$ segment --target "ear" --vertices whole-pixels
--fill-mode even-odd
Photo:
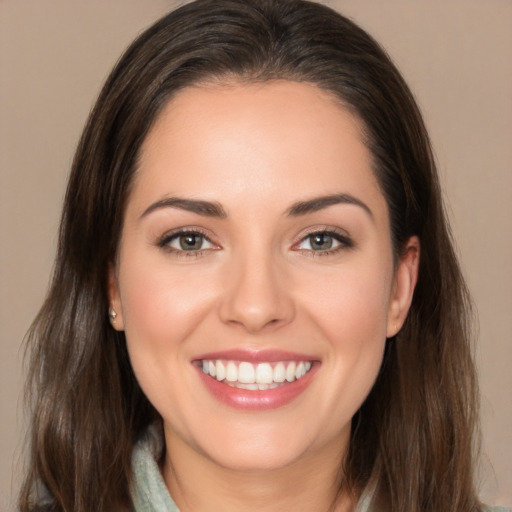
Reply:
[[[388,312],[387,333],[388,338],[395,336],[400,330],[404,323],[411,304],[418,276],[420,253],[420,243],[418,237],[414,236],[407,241],[405,248],[400,257],[395,273],[392,294]]]
[[[108,270],[108,281],[109,315],[112,327],[119,331],[124,331],[124,325],[121,301],[115,268],[113,264],[110,264]],[[112,310],[115,314],[115,316],[110,314]]]

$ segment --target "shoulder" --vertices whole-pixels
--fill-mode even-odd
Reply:
[[[483,508],[483,512],[512,512],[512,508],[511,507],[493,506],[486,506]]]

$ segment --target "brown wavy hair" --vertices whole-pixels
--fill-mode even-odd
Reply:
[[[120,511],[130,508],[131,452],[134,443],[158,415],[139,387],[131,368],[123,334],[112,329],[108,321],[107,270],[116,255],[125,210],[141,145],[164,105],[183,87],[214,81],[262,82],[280,79],[312,83],[333,94],[365,124],[364,140],[373,157],[373,169],[389,207],[393,247],[397,258],[409,236],[418,235],[422,247],[418,282],[409,314],[400,334],[388,340],[381,371],[371,392],[353,420],[349,452],[343,463],[343,484],[356,495],[370,483],[375,486],[378,511],[408,512],[481,511],[474,487],[473,459],[478,400],[469,337],[469,298],[454,252],[429,139],[418,108],[406,83],[381,47],[361,27],[327,7],[303,0],[198,0],[173,11],[148,29],[130,46],[108,78],[87,123],[75,155],[64,204],[53,280],[46,300],[27,337],[31,357],[28,395],[32,413],[29,467],[19,501],[21,511]]]

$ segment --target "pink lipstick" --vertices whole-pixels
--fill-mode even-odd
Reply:
[[[283,351],[255,351],[234,350],[206,354],[194,359],[193,363],[197,370],[200,378],[208,390],[216,399],[229,406],[245,410],[267,410],[283,406],[297,398],[309,385],[320,365],[319,361],[315,357]]]

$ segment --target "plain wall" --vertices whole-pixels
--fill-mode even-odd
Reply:
[[[383,44],[395,61],[418,98],[433,140],[448,207],[463,267],[476,304],[480,325],[477,349],[482,398],[483,420],[482,497],[490,503],[512,504],[512,204],[512,2],[508,0],[334,0],[327,3],[356,20]],[[104,79],[126,45],[143,29],[177,3],[160,0],[0,0],[0,443],[0,510],[10,510],[19,481],[19,465],[15,462],[23,447],[22,368],[22,339],[44,297],[53,260],[61,203],[72,156],[85,119]]]

